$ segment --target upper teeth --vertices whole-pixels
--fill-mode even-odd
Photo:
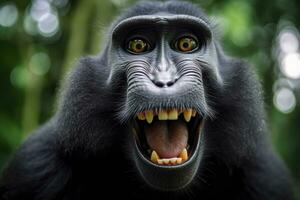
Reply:
[[[154,116],[158,115],[158,120],[177,120],[179,115],[182,113],[186,122],[189,122],[191,118],[196,116],[196,111],[192,109],[180,110],[174,109],[170,109],[172,110],[161,110],[157,112],[149,110],[149,111],[142,112],[137,114],[138,119],[141,120],[146,120],[149,124],[152,123]]]
[[[173,109],[169,111],[168,115],[168,119],[171,120],[177,120],[178,118],[178,111],[175,109]]]
[[[149,124],[152,123],[153,119],[154,115],[153,117],[153,112],[151,111],[146,111],[145,114],[146,119]]]
[[[192,109],[187,109],[189,110],[184,111],[183,115],[184,113],[184,118],[188,123],[190,121],[192,114]]]

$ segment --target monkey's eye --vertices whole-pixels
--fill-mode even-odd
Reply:
[[[175,44],[174,46],[176,50],[183,52],[191,52],[197,49],[198,47],[198,42],[195,37],[189,36],[183,36],[176,40]]]
[[[134,38],[129,41],[127,46],[127,50],[132,53],[137,54],[143,53],[149,50],[150,48],[150,44],[145,40],[141,38]]]

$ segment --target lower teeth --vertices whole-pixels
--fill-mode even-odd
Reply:
[[[158,164],[163,165],[177,165],[182,163],[182,161],[183,163],[182,158],[171,158],[167,159],[158,159],[157,162]]]
[[[151,158],[150,158],[152,162],[161,165],[178,165],[188,160],[188,153],[186,148],[184,148],[181,153],[180,153],[178,157],[170,158],[159,158],[158,153],[157,155],[156,151],[152,151],[151,156]]]

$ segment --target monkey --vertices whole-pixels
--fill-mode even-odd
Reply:
[[[268,138],[262,91],[257,75],[246,61],[228,56],[224,52],[218,38],[213,21],[197,5],[180,1],[167,1],[165,2],[140,2],[130,8],[117,17],[108,30],[106,45],[98,55],[82,57],[72,70],[59,96],[59,105],[53,117],[33,133],[19,148],[3,170],[0,183],[1,199],[12,200],[18,199],[27,200],[41,199],[46,200],[112,199],[122,197],[132,199],[214,199],[273,200],[292,199],[293,195],[291,179],[288,171],[278,155],[273,151]]]

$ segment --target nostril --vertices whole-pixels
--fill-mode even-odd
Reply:
[[[173,81],[169,81],[168,83],[167,81],[167,86],[169,87],[173,85],[175,83]]]
[[[164,83],[160,81],[158,81],[154,82],[155,85],[159,87],[165,87],[165,84]]]

